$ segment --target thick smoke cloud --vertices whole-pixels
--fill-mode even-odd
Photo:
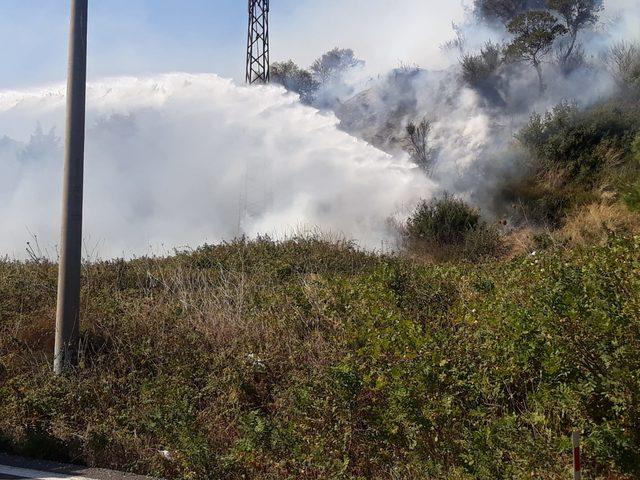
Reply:
[[[525,66],[514,66],[507,80],[496,95],[487,95],[464,84],[461,79],[458,66],[443,71],[407,70],[396,71],[381,79],[375,79],[360,93],[342,103],[337,110],[338,117],[342,120],[341,127],[353,135],[359,136],[397,157],[402,155],[406,142],[405,128],[408,123],[428,119],[432,125],[429,143],[434,153],[434,164],[430,177],[434,182],[433,194],[454,193],[481,208],[488,218],[504,215],[503,207],[495,202],[496,188],[505,175],[517,174],[513,150],[515,133],[528,122],[533,112],[544,112],[563,101],[575,102],[582,106],[587,106],[612,94],[615,86],[609,74],[602,69],[591,68],[577,71],[568,76],[563,75],[555,67],[547,66],[548,88],[543,96],[539,96],[536,73]]]
[[[291,16],[313,22],[278,26],[280,40],[306,35],[304,42],[289,42],[288,48],[277,48],[304,66],[329,47],[352,47],[368,66],[345,75],[343,83],[322,93],[335,101],[329,112],[302,106],[296,97],[276,87],[244,88],[215,76],[176,74],[144,79],[122,78],[91,84],[89,93],[85,238],[88,252],[96,249],[103,256],[143,254],[228,239],[241,234],[289,234],[300,228],[314,228],[355,238],[362,246],[375,247],[392,237],[385,224],[392,215],[404,215],[419,198],[429,198],[447,190],[480,206],[488,217],[503,215],[502,206],[496,204],[496,186],[503,176],[518,173],[513,151],[514,133],[536,112],[543,112],[562,101],[575,101],[585,107],[610,95],[616,87],[602,63],[601,54],[618,39],[636,40],[640,8],[635,0],[609,0],[597,29],[583,32],[580,39],[589,55],[587,65],[566,76],[550,60],[544,67],[548,90],[540,97],[535,72],[528,65],[509,65],[496,91],[489,95],[462,83],[459,64],[461,51],[439,49],[452,34],[450,19],[459,20],[467,52],[476,52],[488,39],[501,43],[508,39],[503,28],[481,24],[468,15],[464,21],[464,3],[452,2],[432,16],[432,2],[413,2],[405,8],[391,8],[389,1],[358,2],[315,2],[297,6]],[[21,256],[33,233],[54,257],[58,230],[64,104],[64,88],[0,93],[0,254]],[[402,146],[406,124],[424,118],[432,120],[431,144],[437,156],[430,180],[409,162]],[[426,69],[410,67],[387,71],[402,61],[419,63]],[[430,28],[423,18],[437,19],[438,29]]]
[[[296,97],[277,87],[245,88],[215,76],[176,74],[146,79],[117,79],[89,85],[86,165],[85,241],[88,253],[96,250],[102,256],[162,253],[174,247],[189,246],[232,238],[239,234],[289,235],[300,228],[313,228],[353,238],[372,248],[389,238],[385,228],[386,220],[429,193],[433,185],[404,158],[394,158],[336,129],[337,118],[300,104]],[[62,153],[61,139],[64,112],[64,91],[62,87],[26,92],[0,92],[0,226],[0,252],[20,257],[32,233],[54,255],[58,235]]]
[[[615,92],[616,87],[603,58],[610,46],[622,39],[629,41],[638,40],[637,30],[631,29],[629,19],[638,19],[640,7],[636,1],[612,0],[607,2],[599,24],[580,33],[579,42],[587,52],[584,65],[569,74],[562,72],[551,54],[543,66],[547,89],[543,95],[539,94],[535,70],[528,64],[505,64],[489,91],[471,87],[463,82],[459,61],[464,53],[476,54],[489,40],[503,46],[510,38],[503,26],[480,22],[468,11],[466,19],[457,26],[464,42],[461,49],[453,48],[445,49],[449,56],[450,66],[440,70],[417,68],[399,68],[386,75],[370,77],[364,86],[361,77],[353,83],[356,94],[346,98],[336,92],[339,102],[336,111],[343,129],[394,155],[400,155],[406,143],[404,129],[409,122],[418,122],[424,118],[431,120],[432,128],[429,140],[435,154],[435,163],[431,176],[436,185],[436,194],[447,191],[458,195],[480,207],[487,217],[503,217],[507,206],[499,203],[499,184],[506,176],[513,177],[525,173],[516,158],[514,134],[529,121],[532,113],[544,113],[561,102],[573,102],[585,107],[607,98]]]

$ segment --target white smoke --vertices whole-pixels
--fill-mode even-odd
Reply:
[[[349,0],[324,0],[320,1],[299,1],[289,10],[279,11],[271,16],[272,28],[277,34],[272,37],[273,52],[278,52],[279,58],[291,58],[301,65],[309,65],[319,53],[338,46],[352,48],[358,56],[366,60],[368,72],[375,74],[384,72],[401,64],[418,64],[436,68],[446,67],[448,61],[440,48],[442,42],[453,35],[452,22],[461,22],[465,13],[465,5],[471,0],[448,0],[440,2],[420,0]]]
[[[338,129],[336,115],[300,105],[298,98],[275,87],[244,88],[215,76],[176,74],[144,79],[122,78],[89,85],[86,175],[85,238],[89,249],[96,245],[102,256],[133,255],[232,238],[239,234],[281,236],[306,227],[353,237],[363,246],[376,247],[389,238],[385,220],[412,207],[417,200],[445,191],[456,193],[491,213],[496,177],[515,168],[510,146],[514,134],[534,112],[543,112],[561,101],[575,101],[584,107],[609,96],[615,86],[597,56],[620,38],[637,39],[638,4],[636,0],[610,0],[597,31],[584,31],[580,39],[589,54],[589,65],[567,77],[560,74],[551,57],[544,68],[549,88],[540,98],[535,72],[527,66],[513,67],[495,92],[488,95],[465,86],[460,77],[460,51],[450,51],[448,62],[439,47],[451,33],[450,22],[438,21],[439,31],[432,31],[416,19],[427,18],[426,6],[393,10],[380,25],[368,21],[352,27],[352,18],[368,18],[393,2],[377,0],[361,11],[361,0],[346,7],[351,14],[333,18],[339,2],[333,1],[298,7],[326,36],[314,35],[310,25],[305,42],[292,43],[288,54],[303,65],[321,52],[336,45],[352,48],[368,62],[368,68],[345,77],[345,89],[326,92],[337,100],[335,108],[343,129],[388,151],[391,156]],[[64,87],[0,93],[0,252],[19,257],[33,234],[53,253],[58,239],[64,108]],[[401,149],[406,123],[427,117],[434,123],[430,140],[437,153],[431,181],[412,166]],[[480,25],[472,17],[462,26],[468,52],[476,52],[489,39],[502,44],[508,37],[503,29]],[[378,74],[393,64],[416,62],[429,66],[449,67],[439,71],[402,68],[388,74]],[[465,2],[453,2],[437,15],[462,20]],[[379,34],[385,48],[363,40]],[[288,36],[280,25],[281,39]]]
[[[461,57],[465,54],[477,54],[488,41],[504,46],[511,38],[504,26],[479,22],[469,8],[464,22],[457,25],[460,43],[443,49],[449,54],[450,67],[438,71],[426,70],[419,67],[401,67],[383,76],[373,77],[363,86],[361,81],[349,83],[356,92],[348,99],[335,95],[341,100],[336,110],[344,130],[367,139],[380,148],[397,155],[406,145],[405,128],[408,122],[430,121],[432,127],[429,142],[434,151],[434,163],[431,174],[439,193],[447,191],[463,198],[480,207],[487,217],[503,216],[504,211],[496,197],[497,188],[505,176],[517,176],[518,162],[514,136],[530,119],[533,112],[543,114],[562,102],[575,103],[581,107],[587,107],[610,97],[616,90],[616,84],[606,66],[604,57],[612,45],[621,39],[636,40],[637,32],[629,28],[629,19],[636,20],[640,14],[637,0],[608,0],[599,25],[582,31],[578,39],[586,53],[584,64],[569,74],[561,72],[553,51],[542,66],[547,87],[544,94],[540,96],[536,71],[526,63],[503,65],[500,77],[495,79],[490,88],[472,88],[462,80]]]
[[[213,75],[172,74],[148,79],[122,78],[89,84],[85,179],[85,243],[104,257],[141,254],[229,239],[239,234],[287,235],[302,227],[341,234],[373,248],[388,238],[386,220],[429,194],[434,185],[403,157],[394,158],[337,129],[337,118],[300,104],[297,98],[276,87],[245,88]],[[41,246],[55,252],[59,226],[62,147],[59,137],[63,132],[65,89],[61,86],[24,92],[0,92],[0,252],[20,257],[29,238],[36,235]]]

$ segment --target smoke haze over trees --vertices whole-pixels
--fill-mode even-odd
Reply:
[[[486,0],[469,3],[468,15],[456,27],[455,50],[442,50],[451,60],[449,68],[428,71],[428,65],[402,64],[383,73],[366,69],[369,63],[347,45],[333,48],[306,65],[298,65],[295,58],[273,64],[273,85],[248,94],[213,79],[208,87],[200,86],[201,79],[160,77],[136,82],[116,80],[112,87],[96,86],[94,91],[112,91],[107,97],[91,96],[92,122],[89,127],[89,146],[106,166],[116,166],[103,178],[119,178],[121,156],[134,166],[127,174],[143,176],[143,165],[178,162],[184,156],[174,144],[159,153],[153,148],[173,136],[199,145],[193,182],[222,175],[221,198],[212,199],[204,186],[192,189],[201,212],[183,220],[184,241],[164,232],[178,210],[152,197],[150,183],[121,197],[134,220],[96,231],[99,243],[111,232],[136,222],[148,226],[135,234],[137,250],[150,243],[168,245],[202,239],[228,238],[238,233],[285,232],[299,224],[318,225],[352,235],[367,246],[386,238],[384,219],[397,213],[405,217],[418,197],[432,198],[448,191],[480,208],[490,218],[502,218],[507,204],[501,193],[503,179],[527,174],[521,151],[514,146],[514,135],[529,122],[532,113],[541,114],[568,100],[585,109],[622,92],[632,97],[638,93],[640,62],[636,42],[626,22],[640,11],[634,3],[614,2],[575,0],[542,2]],[[11,225],[12,238],[4,240],[12,252],[20,249],[31,230],[52,248],[56,235],[55,206],[21,217],[15,212],[35,190],[47,198],[56,196],[56,181],[40,186],[45,171],[51,179],[57,175],[55,159],[60,155],[62,97],[43,88],[40,92],[1,92],[0,146],[7,171],[20,180],[3,189],[5,224]],[[207,132],[194,139],[172,123],[182,107],[197,125],[196,104],[211,105],[198,95],[216,95],[217,88],[227,93],[219,109],[202,113],[206,125],[221,124],[213,130],[244,132],[247,144],[259,149],[260,137],[269,148],[257,154],[228,140],[214,140]],[[378,202],[375,214],[354,207],[344,218],[337,207],[346,198],[366,198],[382,188],[392,193]],[[348,194],[353,177],[375,177],[366,193]],[[323,188],[308,187],[321,177],[334,187],[335,200],[326,199]],[[181,206],[188,202],[178,188],[167,187]],[[278,90],[278,84],[299,96],[304,107]],[[248,110],[243,104],[244,95],[255,96],[256,107]],[[279,181],[292,180],[293,191],[283,195]],[[206,160],[205,145],[215,151],[216,161]],[[297,130],[297,125],[305,125],[308,134],[286,136]],[[34,158],[47,158],[47,164],[37,170]],[[216,203],[218,209],[206,215],[204,205]],[[401,179],[390,188],[384,177]],[[221,225],[201,227],[215,217]],[[126,145],[136,152],[137,161],[127,152]],[[285,198],[295,199],[296,207],[290,207]],[[107,188],[97,184],[95,191],[108,192]],[[518,216],[512,211],[508,216],[515,222]],[[125,251],[125,241],[114,250]],[[321,154],[323,143],[331,152]],[[412,37],[397,40],[411,44]]]
[[[341,121],[341,128],[394,155],[406,152],[421,169],[428,163],[427,172],[442,192],[454,192],[482,207],[485,212],[503,215],[504,208],[500,203],[501,178],[528,174],[517,148],[513,148],[513,135],[528,123],[531,114],[544,112],[565,101],[573,102],[583,109],[624,92],[633,95],[636,66],[635,43],[618,43],[614,38],[629,37],[623,22],[612,22],[610,16],[618,13],[599,0],[564,0],[534,1],[478,0],[472,6],[465,21],[454,26],[457,39],[443,43],[457,65],[441,71],[429,71],[416,66],[403,65],[384,75],[372,77],[363,74],[347,77],[352,88],[341,87],[332,90],[334,102],[310,102],[318,108],[333,110]],[[428,118],[428,150],[419,126],[424,118]],[[626,14],[637,13],[638,7],[627,6]]]
[[[80,365],[61,377],[51,371],[58,268],[57,251],[65,85],[0,92],[0,451],[120,469],[165,479],[277,480],[495,480],[571,478],[573,431],[582,432],[585,479],[640,479],[640,3],[636,0],[467,0],[465,15],[443,36],[433,19],[463,9],[458,1],[404,0],[391,10],[389,0],[290,0],[304,32],[272,67],[272,84],[241,85],[213,74],[179,73],[110,78],[89,83],[87,92],[86,173]],[[286,38],[289,17],[283,1],[276,38]]]

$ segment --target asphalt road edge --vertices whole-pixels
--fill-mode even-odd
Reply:
[[[53,474],[55,479],[55,475],[61,475],[98,480],[161,480],[150,477],[131,474],[103,469],[88,468],[80,466],[40,460],[30,459],[0,452],[0,464],[9,467],[34,471],[40,471]]]

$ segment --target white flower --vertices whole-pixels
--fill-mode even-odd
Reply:
[[[159,450],[158,453],[165,459],[169,461],[173,461],[174,459],[170,452],[167,450]]]

